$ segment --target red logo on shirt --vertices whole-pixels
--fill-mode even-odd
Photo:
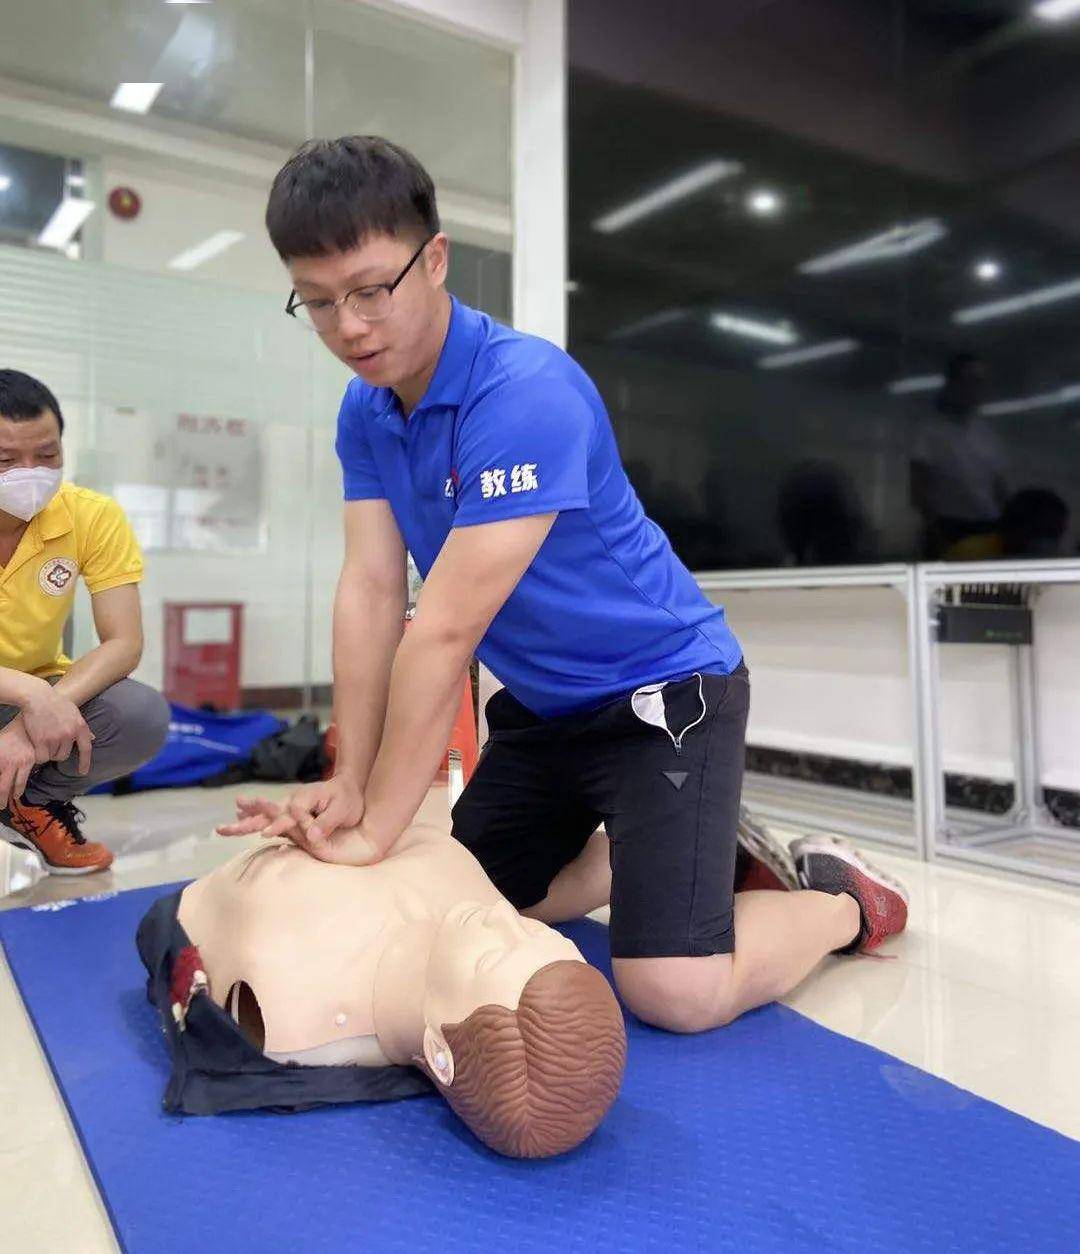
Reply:
[[[58,597],[66,592],[78,573],[78,566],[74,560],[66,558],[54,558],[46,562],[39,571],[39,585],[44,592],[51,596]]]

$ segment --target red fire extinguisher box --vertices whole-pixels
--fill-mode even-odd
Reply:
[[[208,704],[220,710],[235,710],[240,706],[240,672],[243,606],[239,603],[209,602],[183,603],[165,602],[165,626],[164,693],[169,700],[195,707]]]

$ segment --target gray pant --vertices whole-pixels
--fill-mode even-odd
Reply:
[[[80,710],[94,736],[89,775],[79,776],[77,751],[65,761],[46,763],[34,769],[23,799],[30,805],[41,805],[47,802],[72,800],[99,785],[126,776],[158,753],[167,738],[170,715],[169,703],[155,690],[132,679],[124,679],[87,701]],[[17,707],[0,705],[0,727],[4,726],[20,713]]]

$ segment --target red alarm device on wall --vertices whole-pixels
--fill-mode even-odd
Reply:
[[[138,216],[141,209],[141,199],[137,192],[128,187],[120,186],[111,190],[108,197],[108,207],[113,214],[122,220],[131,220]]]

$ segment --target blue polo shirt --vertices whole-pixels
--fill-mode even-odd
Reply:
[[[343,468],[345,500],[386,499],[421,574],[427,577],[451,529],[546,513],[558,514],[549,536],[477,647],[477,655],[522,704],[543,718],[594,708],[642,685],[704,672],[730,673],[741,661],[741,649],[726,623],[723,610],[709,602],[658,526],[647,518],[624,472],[606,408],[589,377],[566,353],[546,341],[517,332],[454,300],[448,335],[428,391],[407,420],[394,393],[354,379],[345,393],[338,420],[337,452]]]

